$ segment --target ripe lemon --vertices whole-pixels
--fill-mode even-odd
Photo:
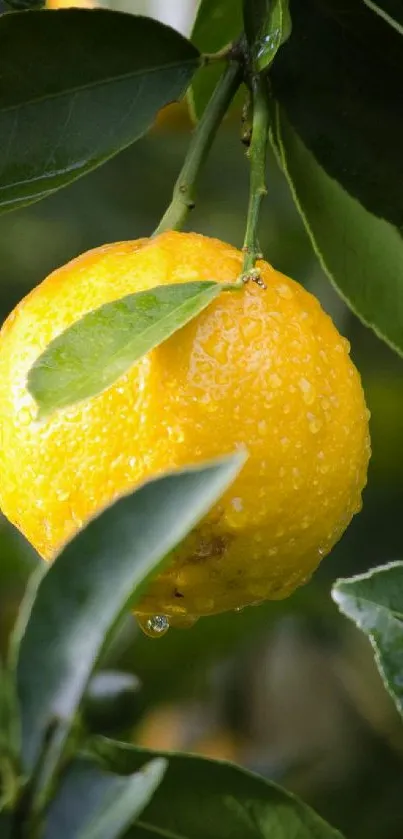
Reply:
[[[103,393],[57,413],[43,423],[35,422],[35,404],[26,389],[27,371],[51,340],[86,312],[123,295],[164,284],[203,280],[233,282],[242,270],[242,253],[225,243],[196,234],[171,232],[149,239],[112,244],[87,252],[53,273],[19,304],[4,324],[0,337],[1,509],[46,559],[51,559],[88,519],[120,493],[129,491],[146,478],[168,469],[209,459],[245,444],[250,456],[240,475],[213,510],[175,553],[171,564],[150,586],[137,610],[141,616],[166,615],[172,624],[191,623],[195,618],[261,601],[285,597],[308,578],[360,508],[370,451],[367,411],[359,376],[349,357],[349,347],[313,296],[263,261],[259,263],[266,290],[250,283],[241,291],[222,295],[193,321],[130,368],[129,372]]]

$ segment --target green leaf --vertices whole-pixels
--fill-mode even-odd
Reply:
[[[39,407],[39,420],[58,408],[64,407],[97,394],[108,387],[136,361],[171,335],[201,312],[221,291],[224,286],[213,282],[193,282],[156,287],[150,290],[131,294],[100,307],[85,315],[49,344],[45,351],[34,364],[28,375],[28,388]]]
[[[403,238],[395,227],[367,211],[360,202],[349,195],[338,182],[330,177],[319,164],[294,131],[284,116],[280,112],[277,125],[277,146],[280,150],[281,161],[298,207],[317,254],[325,270],[344,299],[364,323],[372,327],[378,335],[399,352],[403,353]]]
[[[395,702],[399,712],[403,716],[403,562],[394,562],[350,579],[339,579],[332,589],[332,596],[342,613],[352,620],[369,638],[374,651],[376,663],[386,687]]]
[[[396,29],[401,34],[403,34],[403,6],[401,0],[364,0],[367,6],[378,14],[388,23]]]
[[[240,37],[243,29],[242,0],[201,0],[191,36],[192,41],[203,53],[215,53]],[[191,113],[196,122],[200,119],[222,73],[222,64],[218,62],[202,68],[195,75],[188,95]]]
[[[216,501],[235,477],[245,460],[243,452],[198,467],[182,470],[145,483],[133,494],[123,497],[97,517],[68,544],[46,573],[34,576],[31,590],[22,609],[14,643],[17,690],[20,706],[22,733],[22,760],[26,773],[31,772],[48,736],[56,760],[70,728],[95,664],[107,638],[124,610],[138,602],[150,578],[160,568],[161,563]]]
[[[167,760],[157,758],[142,766],[132,774],[124,777],[106,771],[94,762],[87,760],[77,760],[72,763],[62,784],[62,790],[53,800],[46,817],[44,833],[44,839],[108,839],[116,839],[129,828],[151,800],[154,793],[161,782],[167,766]]]
[[[399,231],[403,230],[403,207],[401,186],[403,182],[403,117],[401,83],[403,68],[403,39],[396,31],[366,6],[363,0],[305,0],[290,0],[292,35],[280,50],[271,69],[271,81],[273,92],[283,108],[290,123],[327,173],[340,182],[350,195],[358,199],[368,211],[392,223]]]
[[[53,11],[32,11],[0,15],[1,80],[0,85],[0,211],[12,210],[44,197],[96,167],[137,139],[148,130],[158,110],[184,93],[199,62],[199,53],[184,37],[170,28],[154,20],[108,10],[69,9]]]
[[[233,765],[180,754],[168,754],[169,765],[161,785],[152,800],[128,835],[132,839],[146,839],[153,836],[166,836],[172,839],[279,839],[341,839],[340,833],[330,827],[306,805],[278,786]],[[106,767],[120,773],[132,773],[146,761],[155,756],[153,752],[116,743],[100,738],[94,738],[93,747],[94,753],[104,760]]]
[[[261,72],[269,68],[281,44],[289,37],[291,24],[288,5],[288,0],[244,0],[244,10],[245,32],[251,49],[252,63],[256,72]]]

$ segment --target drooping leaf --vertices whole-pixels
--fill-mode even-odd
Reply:
[[[394,562],[349,579],[338,580],[332,590],[332,596],[342,613],[352,620],[369,638],[374,651],[376,662],[386,688],[394,700],[399,712],[403,716],[403,562]]]
[[[209,509],[235,477],[245,459],[242,452],[201,466],[172,473],[146,483],[131,495],[123,497],[97,517],[68,544],[47,571],[35,577],[22,609],[14,641],[14,653],[22,732],[22,757],[24,769],[28,774],[32,770],[47,738],[54,761],[59,754],[106,638],[116,624],[123,610],[135,604],[141,596],[151,575],[156,572],[162,561]]]
[[[163,780],[152,800],[128,835],[132,839],[147,839],[154,836],[165,836],[178,839],[268,839],[341,839],[341,834],[328,825],[308,807],[296,798],[276,785],[233,765],[181,754],[168,754],[169,765]],[[94,738],[92,749],[101,758],[109,769],[123,773],[131,773],[155,755],[149,751],[119,744],[100,738]]]
[[[327,174],[290,125],[284,114],[278,113],[277,138],[282,164],[311,240],[325,270],[343,297],[357,315],[398,352],[403,353],[403,237],[396,228],[384,220],[368,212],[359,201],[349,195],[338,182]]]
[[[243,31],[242,0],[201,0],[191,36],[192,41],[201,52],[208,53],[217,52],[238,39]],[[222,73],[222,64],[220,62],[201,68],[194,77],[188,96],[192,116],[196,121],[200,119]]]
[[[155,758],[148,763],[144,761],[142,766],[132,774],[123,776],[106,771],[96,763],[85,759],[73,761],[62,784],[61,792],[53,799],[45,820],[44,839],[118,839],[134,822],[150,801],[161,781],[166,770],[167,762],[164,758]]]
[[[253,66],[257,72],[261,72],[270,66],[280,46],[288,37],[290,33],[291,23],[288,4],[288,0],[243,0],[245,29],[251,51]]]
[[[200,312],[221,292],[222,285],[212,282],[193,282],[156,287],[152,289],[132,294],[102,306],[87,314],[52,341],[30,370],[28,376],[28,388],[39,406],[39,419],[59,408],[64,407],[97,394],[109,386],[143,355],[166,339]]]
[[[37,11],[5,14],[0,17],[0,211],[11,210],[42,198],[94,168],[127,146],[147,131],[159,109],[183,94],[199,62],[199,52],[180,34],[154,20],[108,10],[69,9]]]
[[[394,29],[368,8],[362,0],[303,0],[291,0],[292,35],[278,53],[271,70],[271,83],[275,96],[280,102],[292,126],[328,174],[335,179],[370,212],[394,224],[399,230],[403,230],[403,204],[401,196],[401,185],[403,181],[403,117],[401,83],[403,68],[403,39]]]
[[[400,0],[364,0],[367,6],[382,17],[387,22],[396,29],[401,34],[403,34],[403,5]]]

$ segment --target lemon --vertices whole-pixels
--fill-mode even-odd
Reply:
[[[242,253],[224,242],[192,233],[167,232],[155,238],[111,244],[87,252],[50,275],[20,303],[4,324],[0,337],[1,509],[45,558],[51,560],[67,540],[107,503],[162,471],[204,461],[246,445],[250,457],[235,482],[209,514],[174,553],[170,564],[150,585],[137,610],[143,622],[151,615],[167,616],[171,624],[189,624],[199,617],[270,599],[284,598],[305,581],[335,544],[360,506],[370,453],[367,409],[358,373],[349,357],[349,346],[312,294],[262,261],[259,265],[266,290],[249,282],[242,291],[219,295],[198,317],[136,363],[106,391],[74,406],[59,411],[41,424],[35,421],[35,405],[26,387],[28,371],[49,342],[88,311],[127,294],[161,285],[201,280],[233,282],[242,270]]]

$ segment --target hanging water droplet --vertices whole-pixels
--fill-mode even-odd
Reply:
[[[152,638],[162,637],[169,630],[169,621],[167,617],[163,615],[153,615],[155,616],[144,618],[138,615],[137,619],[139,626],[146,635]]]

